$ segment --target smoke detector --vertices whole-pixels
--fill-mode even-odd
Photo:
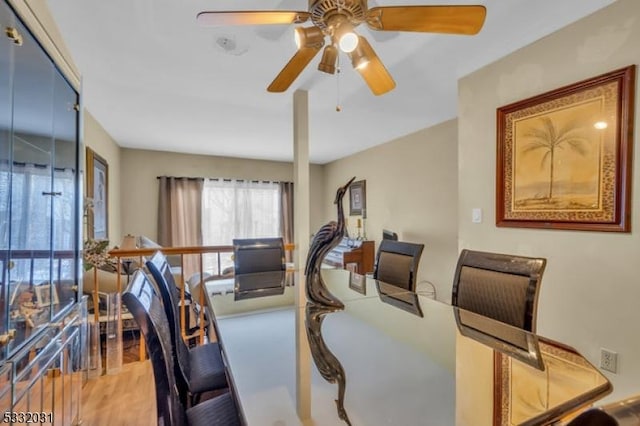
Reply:
[[[238,41],[235,36],[229,35],[222,35],[215,38],[215,46],[224,53],[235,56],[240,56],[246,53],[249,49],[248,44],[239,42]]]

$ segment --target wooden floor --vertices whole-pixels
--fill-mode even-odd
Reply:
[[[155,391],[151,364],[149,360],[141,362],[125,363],[121,372],[116,375],[105,375],[88,380],[83,389],[82,424],[90,426],[115,426],[126,425],[147,426],[156,425],[156,414]]]
[[[88,380],[82,389],[82,425],[93,426],[115,426],[126,425],[145,426],[157,425],[154,378],[151,364],[149,360],[139,362],[139,342],[137,333],[128,333],[124,337],[123,369],[118,375],[104,375]],[[208,341],[217,341],[213,332],[207,336]],[[103,347],[103,360],[106,355]]]

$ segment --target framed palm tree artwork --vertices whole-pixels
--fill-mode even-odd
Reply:
[[[496,225],[502,227],[524,227],[623,232],[630,232],[630,210],[633,114],[635,79],[635,65],[624,68],[499,108],[497,114]]]

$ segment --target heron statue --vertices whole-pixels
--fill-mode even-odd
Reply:
[[[320,374],[327,382],[338,385],[338,397],[335,401],[339,418],[343,420],[347,425],[352,426],[345,408],[344,403],[346,388],[346,375],[343,367],[339,360],[328,347],[322,335],[322,324],[326,315],[341,310],[340,308],[319,305],[311,302],[307,302],[305,312],[305,323],[307,331],[307,336],[312,356],[315,364]]]
[[[343,205],[343,197],[350,185],[355,180],[355,176],[344,185],[338,188],[334,202],[337,206],[337,221],[331,221],[321,227],[315,235],[310,245],[307,258],[305,273],[307,278],[306,283],[306,293],[308,300],[321,305],[334,307],[343,309],[344,305],[339,299],[329,292],[325,285],[321,275],[321,265],[326,255],[334,248],[338,245],[343,238],[345,233],[345,221]]]

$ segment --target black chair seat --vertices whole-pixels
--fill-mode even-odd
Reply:
[[[189,408],[186,412],[189,426],[233,426],[240,425],[235,405],[229,392],[211,399],[204,401],[193,407]]]
[[[197,403],[204,392],[220,390],[228,387],[225,372],[225,366],[220,351],[220,346],[216,343],[208,343],[189,349],[182,338],[179,320],[180,316],[180,296],[168,262],[163,253],[158,251],[146,263],[147,268],[153,277],[163,302],[166,316],[170,325],[171,338],[174,343],[174,358],[178,390],[183,402]]]
[[[591,409],[582,413],[570,422],[569,422],[567,426],[618,426],[618,422],[612,417],[608,414],[601,410],[597,409]]]
[[[152,365],[155,385],[157,418],[157,426],[181,426],[198,425],[236,426],[241,424],[240,414],[237,410],[235,401],[231,393],[225,393],[186,410],[178,393],[175,374],[171,328],[162,302],[155,289],[143,271],[138,269],[134,274],[122,296],[123,302],[131,313],[138,324],[144,338]],[[200,357],[212,356],[205,351],[198,351]]]
[[[189,350],[189,360],[190,368],[189,387],[191,392],[196,394],[208,391],[214,389],[219,389],[227,387],[227,382],[224,364],[219,346],[216,342],[198,346]]]

